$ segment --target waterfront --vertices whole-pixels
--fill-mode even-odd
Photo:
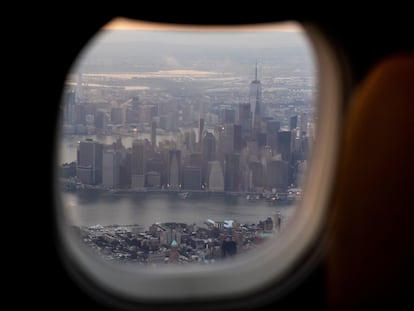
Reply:
[[[221,221],[229,219],[248,224],[257,223],[280,212],[283,217],[284,222],[288,221],[295,211],[295,205],[272,205],[262,199],[251,203],[243,197],[220,196],[181,200],[176,194],[145,194],[133,193],[120,195],[104,194],[100,192],[87,191],[82,193],[72,192],[62,192],[62,199],[69,224],[78,226],[109,225],[131,225],[136,224],[146,228],[157,222],[180,222],[190,224],[195,223],[201,225],[208,219],[216,221]]]
[[[294,211],[294,205],[272,205],[264,200],[260,200],[251,202],[246,200],[245,196],[235,197],[229,195],[192,197],[185,200],[181,199],[176,193],[135,193],[113,194],[106,192],[92,191],[61,192],[64,209],[69,223],[77,226],[110,225],[128,225],[137,224],[146,228],[157,222],[177,222],[202,224],[208,219],[219,221],[231,219],[241,223],[257,223],[271,217],[279,211],[286,221]],[[76,161],[76,150],[77,142],[85,137],[64,137],[60,143],[60,156],[59,163]],[[93,135],[89,137],[107,144],[115,141],[118,136],[101,136]],[[134,137],[123,137],[123,142],[127,148],[131,146]]]
[[[211,264],[230,256],[246,252],[252,252],[270,237],[276,235],[287,226],[296,209],[294,204],[288,205],[277,205],[271,204],[263,198],[251,201],[247,200],[242,196],[234,196],[222,193],[191,194],[184,199],[178,192],[162,193],[134,192],[124,192],[116,194],[107,191],[85,189],[72,192],[62,192],[63,209],[68,223],[78,232],[80,238],[99,256],[109,261],[126,262],[155,265],[168,263],[193,264]]]

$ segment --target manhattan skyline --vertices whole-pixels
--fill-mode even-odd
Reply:
[[[197,239],[213,235],[215,240],[209,247],[221,248],[225,241],[237,241],[237,250],[250,249],[264,238],[280,230],[280,216],[288,217],[301,196],[302,181],[315,137],[315,68],[310,47],[300,31],[226,31],[138,30],[102,30],[82,52],[68,75],[62,101],[60,170],[62,190],[68,199],[68,212],[74,223],[91,223],[99,228],[99,222],[109,225],[125,225],[115,220],[124,218],[120,215],[102,219],[103,209],[117,209],[116,202],[111,207],[105,203],[106,198],[126,197],[128,206],[138,198],[145,200],[140,204],[131,206],[136,224],[154,228],[142,244],[152,243],[158,255],[164,259],[172,243],[185,254],[184,248],[191,244],[194,248],[184,261],[188,262],[201,246],[194,242],[196,237],[166,241],[161,233],[170,230],[163,227],[152,226],[160,221],[192,224],[191,218],[200,220],[196,210],[190,212],[181,202],[201,203],[208,219],[206,233],[197,233]],[[102,199],[101,212],[93,216],[86,205]],[[271,206],[286,206],[282,212],[272,210]],[[222,227],[229,219],[234,226]],[[257,226],[253,223],[264,221],[269,224]],[[247,235],[240,233],[243,228],[251,233]],[[164,209],[164,215],[159,214],[158,209]],[[244,222],[238,219],[237,209]],[[197,258],[206,256],[200,253]]]

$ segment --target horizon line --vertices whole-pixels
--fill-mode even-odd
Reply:
[[[162,23],[129,19],[122,17],[117,17],[112,20],[103,26],[100,30],[121,30],[125,31],[134,30],[170,31],[207,32],[215,31],[220,32],[299,32],[303,32],[303,28],[299,23],[290,21],[291,22],[281,22],[257,24],[224,25],[202,25]]]

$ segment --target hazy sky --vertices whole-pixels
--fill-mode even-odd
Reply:
[[[145,22],[121,18],[117,18],[103,27],[103,31],[99,32],[89,43],[78,60],[81,72],[121,72],[159,70],[176,70],[189,69],[221,71],[246,70],[251,71],[257,61],[265,67],[274,64],[286,66],[293,63],[294,68],[304,69],[312,67],[310,46],[302,27],[298,23],[292,22],[265,24],[253,26],[218,26],[214,27],[186,26]]]
[[[299,32],[303,30],[298,23],[292,22],[262,24],[253,26],[250,25],[242,26],[191,26],[155,23],[135,20],[133,20],[119,17],[114,19],[103,27],[104,29],[119,30],[157,30],[172,31],[176,30],[183,31],[204,31],[202,30],[211,31],[241,31],[245,32],[247,31],[252,32],[256,31]]]

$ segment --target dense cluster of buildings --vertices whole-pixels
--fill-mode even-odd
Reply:
[[[195,263],[208,264],[254,249],[269,237],[275,235],[281,228],[281,214],[276,214],[272,220],[271,216],[258,224],[244,225],[231,220],[220,222],[207,220],[203,227],[194,224],[172,223],[152,224],[148,230],[144,231],[138,226],[105,226],[97,225],[89,227],[74,227],[80,235],[83,241],[101,257],[111,261],[125,261],[146,264],[183,263]]]
[[[62,167],[62,177],[79,185],[93,185],[111,189],[121,188],[138,190],[149,189],[208,191],[219,192],[228,191],[235,192],[258,191],[285,191],[290,187],[298,186],[301,175],[305,168],[309,150],[314,138],[313,125],[306,112],[292,106],[287,108],[289,121],[287,126],[277,117],[270,117],[262,100],[262,87],[257,75],[257,65],[255,77],[251,83],[248,102],[235,105],[214,106],[211,111],[194,110],[194,105],[189,105],[184,108],[174,103],[167,105],[146,104],[140,101],[138,97],[133,98],[121,105],[102,111],[95,105],[77,102],[75,91],[68,91],[64,100],[64,134],[88,133],[88,127],[112,135],[123,130],[137,137],[127,149],[123,144],[121,137],[114,143],[109,145],[90,139],[81,140],[78,144],[76,163],[65,163]],[[159,140],[159,131],[174,132],[174,139]],[[139,135],[144,131],[149,132],[150,139],[145,139]]]

